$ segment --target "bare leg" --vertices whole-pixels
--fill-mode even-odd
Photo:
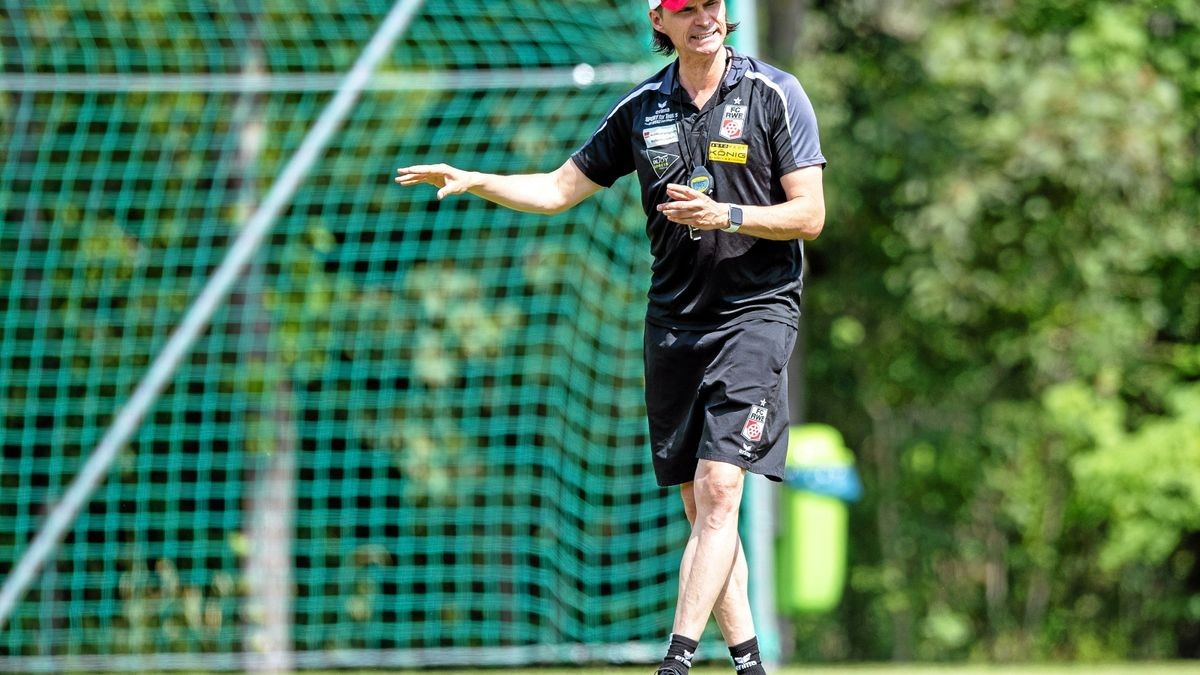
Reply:
[[[719,594],[713,613],[727,645],[732,646],[740,644],[754,637],[755,633],[748,596],[748,566],[740,538],[737,543],[737,557],[732,570]],[[681,486],[681,495],[689,524],[695,525],[697,510],[693,483],[688,483]]]
[[[738,518],[744,478],[742,468],[726,463],[700,459],[695,482],[684,487],[685,512],[691,503],[695,508],[688,515],[693,527],[681,561],[678,598],[673,633],[699,640],[710,614],[717,612],[718,622],[729,645],[735,644],[754,636],[746,588],[747,569],[738,534]]]

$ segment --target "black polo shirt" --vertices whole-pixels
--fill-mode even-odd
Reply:
[[[817,125],[811,104],[795,76],[729,49],[731,64],[720,88],[699,111],[678,83],[678,60],[633,89],[612,110],[585,144],[571,158],[589,179],[606,188],[631,171],[637,171],[653,258],[647,321],[672,328],[713,329],[753,317],[798,322],[803,252],[800,240],[776,242],[736,233],[703,230],[695,241],[686,226],[668,221],[654,206],[668,199],[665,192],[667,183],[685,184],[695,165],[703,163],[713,177],[712,197],[718,201],[744,205],[772,205],[787,201],[779,178],[800,168],[826,164],[819,145]]]

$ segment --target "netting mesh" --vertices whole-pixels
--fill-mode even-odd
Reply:
[[[678,496],[655,488],[648,470],[641,384],[641,327],[648,262],[636,186],[627,180],[562,216],[531,216],[391,184],[393,167],[427,157],[485,171],[548,171],[566,158],[630,81],[565,87],[532,81],[467,89],[373,88],[365,93],[238,284],[0,635],[0,657],[253,652],[272,611],[253,579],[255,491],[281,484],[290,496],[287,568],[290,631],[296,650],[599,644],[661,639],[672,609],[674,574],[683,537]],[[0,210],[4,215],[0,246],[0,576],[6,575],[203,285],[333,92],[325,85],[271,76],[345,72],[393,3],[322,0],[74,2],[0,4]],[[424,5],[382,70],[484,70],[631,62],[645,57],[641,0],[561,3],[444,0]],[[178,84],[190,75],[225,76],[194,88]],[[236,87],[246,73],[264,76],[269,86]]]

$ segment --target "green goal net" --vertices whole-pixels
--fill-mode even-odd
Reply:
[[[649,261],[636,186],[627,179],[564,215],[532,216],[391,184],[395,166],[430,159],[498,173],[551,170],[584,140],[617,97],[648,72],[643,0],[557,2],[442,0],[423,3],[243,274],[0,632],[0,664],[13,669],[184,667],[243,668],[252,654],[283,650],[298,666],[534,662],[638,656],[638,642],[657,650],[670,623],[678,552],[685,537],[678,496],[656,488],[648,469],[641,383],[641,322]],[[0,4],[0,475],[0,578],[9,575],[62,494],[360,54],[393,2],[314,0],[67,0]]]

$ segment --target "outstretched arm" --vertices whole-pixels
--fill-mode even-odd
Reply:
[[[533,213],[550,214],[558,213],[572,207],[600,190],[600,186],[588,179],[572,160],[568,160],[552,173],[502,175],[460,170],[447,164],[419,165],[398,168],[395,182],[405,186],[427,183],[438,188],[437,199],[466,192],[514,210]]]

